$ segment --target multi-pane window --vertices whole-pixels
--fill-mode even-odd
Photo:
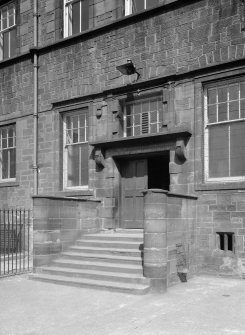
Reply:
[[[223,180],[230,181],[245,179],[245,153],[244,149],[245,137],[245,81],[231,81],[226,83],[214,86],[210,86],[206,89],[205,104],[205,168],[206,180],[215,181]]]
[[[87,109],[83,109],[78,111],[67,114],[64,118],[64,187],[86,187],[88,184],[88,116]]]
[[[156,6],[159,5],[159,0],[125,0],[125,14],[127,15],[139,12]]]
[[[64,36],[66,37],[79,33],[88,29],[89,27],[89,0],[64,0]]]
[[[0,127],[0,181],[5,181],[12,180],[16,178],[16,136],[15,125],[10,125],[8,126]]]
[[[14,3],[10,3],[8,4],[0,7],[0,60],[6,59],[14,56],[16,52],[16,10],[15,5]]]
[[[125,106],[124,119],[124,137],[130,136],[134,136],[148,134],[152,134],[160,132],[162,128],[163,120],[163,113],[162,100],[160,96],[159,97],[155,97],[143,100],[135,101],[131,102],[127,102]]]

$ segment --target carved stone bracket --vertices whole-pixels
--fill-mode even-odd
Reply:
[[[239,0],[238,9],[239,14],[240,18],[241,26],[241,31],[245,31],[245,0]]]
[[[98,166],[104,168],[105,166],[105,161],[103,153],[101,149],[102,148],[96,148],[94,154],[94,159],[95,161]]]
[[[176,142],[175,151],[175,155],[179,162],[183,163],[187,160],[186,153],[186,148],[184,140],[179,140],[179,138]]]

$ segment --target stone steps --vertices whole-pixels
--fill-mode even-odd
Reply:
[[[241,269],[242,271],[241,276],[244,280],[245,278],[245,257],[243,258],[241,258]]]
[[[137,257],[141,255],[141,251],[137,249],[127,249],[119,248],[99,247],[92,247],[74,246],[69,249],[73,252],[80,253],[98,254],[102,255],[106,254],[113,255],[124,255],[128,256]]]
[[[70,247],[67,251],[62,253],[60,257],[52,262],[49,266],[43,266],[36,268],[36,272],[31,279],[44,281],[59,284],[100,289],[137,294],[145,294],[150,290],[149,280],[143,276],[142,259],[143,235],[142,231],[135,230],[131,233],[128,231],[106,231],[96,234],[89,234],[85,235],[76,242],[74,246]]]
[[[103,247],[112,248],[118,248],[120,247],[122,249],[135,249],[140,248],[140,251],[142,248],[141,243],[139,246],[139,242],[135,241],[120,241],[122,240],[116,241],[111,241],[105,240],[101,241],[98,239],[93,239],[89,240],[78,240],[77,243],[78,246],[89,247],[96,247],[105,248]]]
[[[82,269],[92,269],[90,270],[100,269],[103,271],[119,272],[128,273],[134,273],[141,274],[142,276],[143,268],[142,270],[142,265],[131,264],[127,263],[126,264],[122,263],[118,264],[104,261],[99,261],[95,260],[91,262],[90,260],[86,261],[87,260],[79,260],[60,258],[62,259],[57,259],[52,262],[56,266],[60,266]]]
[[[89,269],[66,268],[51,266],[47,266],[49,267],[42,267],[39,271],[39,273],[44,274],[53,274],[63,276],[73,277],[86,278],[92,279],[107,280],[119,282],[137,283],[141,283],[143,284],[147,283],[147,279],[143,277],[139,274],[136,274],[124,272],[120,273],[116,272],[104,271],[100,269],[93,270]]]
[[[138,256],[118,255],[94,253],[76,252],[68,252],[70,251],[62,253],[62,254],[65,258],[80,259],[92,261],[102,260],[106,262],[113,263],[117,262],[129,264],[142,265],[142,261],[140,257],[140,253]]]
[[[140,295],[148,293],[150,288],[148,284],[147,285],[130,283],[126,283],[107,281],[89,279],[79,278],[72,278],[64,276],[48,275],[39,274],[38,276],[32,276],[32,280],[36,280],[46,282],[64,285],[91,288],[96,289],[113,291],[134,294],[138,294]]]

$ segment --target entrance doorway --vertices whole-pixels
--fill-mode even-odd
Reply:
[[[169,190],[169,185],[170,181],[169,176],[169,152],[167,151],[158,156],[150,156],[146,158],[136,159],[130,159],[121,160],[120,164],[121,176],[121,217],[120,224],[121,228],[143,228],[144,208],[144,200],[142,192],[146,189],[155,188]]]

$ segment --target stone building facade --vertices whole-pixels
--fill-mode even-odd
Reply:
[[[35,0],[10,0],[0,5],[1,21],[0,104],[1,156],[0,204],[1,208],[24,207],[34,211],[34,264],[44,264],[76,239],[81,232],[111,229],[145,228],[151,247],[158,243],[157,236],[167,235],[165,264],[170,282],[174,279],[179,244],[185,245],[190,272],[205,271],[242,275],[242,264],[245,253],[245,162],[243,149],[245,117],[245,18],[244,0],[147,0],[143,1],[123,0],[39,0],[35,10]],[[165,231],[158,231],[158,221],[164,216]],[[151,249],[146,247],[145,256],[150,258]],[[35,79],[38,89],[35,95]]]

